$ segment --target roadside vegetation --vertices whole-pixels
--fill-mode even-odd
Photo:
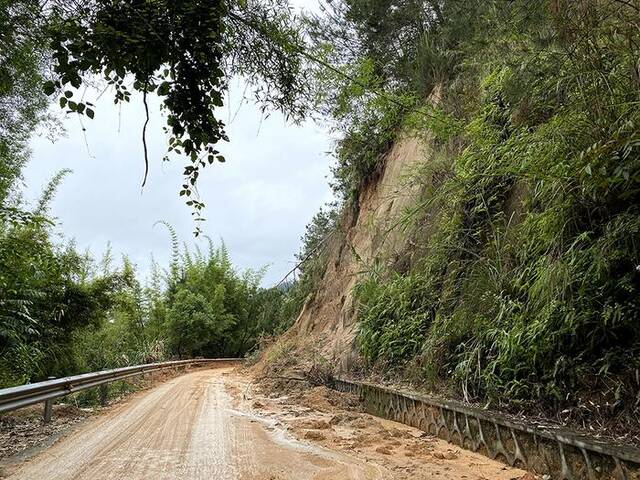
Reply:
[[[72,241],[58,241],[57,226],[47,215],[46,207],[61,176],[57,175],[34,211],[22,203],[11,203],[29,217],[21,222],[5,220],[0,224],[0,315],[0,385],[5,387],[43,379],[109,368],[176,358],[209,357],[241,357],[254,348],[259,338],[283,330],[281,310],[285,293],[281,290],[261,288],[260,283],[265,270],[239,272],[233,267],[224,243],[217,247],[208,238],[204,249],[181,247],[173,230],[168,225],[173,253],[171,264],[163,268],[154,262],[150,280],[142,284],[135,267],[126,256],[116,260],[109,249],[101,259],[94,259],[88,252],[79,252]]]
[[[55,138],[61,127],[50,104],[89,123],[99,113],[85,87],[97,86],[117,103],[131,101],[133,92],[139,92],[146,109],[148,95],[158,95],[166,114],[167,158],[185,158],[184,181],[179,193],[192,208],[197,234],[202,233],[202,205],[195,188],[200,170],[210,163],[226,161],[220,144],[227,139],[223,123],[216,117],[231,78],[238,75],[246,79],[249,92],[265,110],[281,110],[294,120],[303,117],[308,89],[300,70],[302,58],[294,54],[300,42],[297,20],[280,0],[256,2],[164,1],[142,2],[97,0],[83,3],[61,0],[51,2],[0,0],[0,388],[57,376],[171,358],[201,356],[242,356],[254,348],[259,337],[284,330],[300,303],[288,301],[284,289],[264,289],[260,285],[264,269],[240,272],[232,266],[226,247],[208,242],[203,249],[182,247],[168,224],[172,253],[171,265],[155,265],[149,282],[143,282],[128,257],[115,259],[109,251],[101,260],[81,251],[66,238],[47,208],[67,172],[55,176],[34,205],[22,197],[22,170],[29,157],[28,142],[34,131]],[[145,159],[148,163],[145,134],[147,124],[142,125]]]
[[[483,1],[369,2],[346,0],[328,5],[331,15],[313,20],[317,48],[352,77],[349,82],[327,71],[321,79],[328,94],[327,105],[342,136],[338,142],[335,184],[347,207],[357,209],[358,191],[382,169],[389,146],[399,135],[420,136],[436,150],[412,178],[423,190],[422,199],[399,220],[422,257],[407,272],[378,267],[362,274],[356,289],[359,323],[358,347],[369,368],[382,372],[404,372],[406,378],[432,389],[445,390],[464,399],[560,412],[581,422],[596,415],[635,418],[640,410],[639,356],[640,282],[640,136],[639,4],[603,0],[526,2]]]

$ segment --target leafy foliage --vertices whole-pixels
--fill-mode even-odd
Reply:
[[[282,329],[284,293],[275,289],[264,289],[259,286],[263,271],[248,271],[238,275],[233,268],[224,244],[219,249],[211,245],[206,255],[199,249],[179,253],[175,264],[163,273],[154,271],[149,285],[144,289],[136,278],[135,268],[125,256],[120,267],[113,268],[110,250],[99,265],[86,255],[79,255],[71,244],[60,248],[51,242],[49,231],[50,222],[14,226],[1,231],[0,245],[0,346],[3,360],[0,364],[0,382],[4,385],[18,384],[52,375],[57,376],[173,358],[201,356],[212,357],[241,357],[253,348],[260,337]]]
[[[0,2],[0,119],[0,209],[0,218],[18,218],[22,213],[10,202],[11,188],[18,177],[28,155],[27,142],[35,127],[44,119],[43,111],[46,106],[46,96],[41,92],[42,77],[41,73],[46,64],[41,38],[35,37],[30,33],[39,25],[36,18],[37,8],[34,2],[26,0],[22,1],[4,0]]]
[[[244,355],[252,346],[260,332],[256,313],[260,308],[257,303],[259,288],[262,272],[248,271],[240,275],[233,270],[225,245],[217,249],[210,243],[208,254],[204,255],[198,251],[192,253],[186,249],[180,260],[177,277],[167,277],[167,287],[164,299],[166,314],[165,326],[168,351],[178,356],[222,356],[231,357]]]
[[[223,122],[217,118],[216,109],[223,106],[223,100],[229,80],[235,75],[243,75],[253,87],[256,98],[266,108],[276,108],[297,119],[304,115],[306,90],[299,52],[302,44],[295,22],[285,3],[277,0],[230,3],[219,0],[155,1],[122,0],[118,1],[95,0],[81,4],[59,0],[53,3],[46,16],[46,34],[50,39],[55,77],[44,84],[44,90],[49,96],[59,92],[59,105],[68,111],[94,118],[94,105],[77,98],[77,90],[92,76],[103,78],[114,90],[114,103],[130,101],[132,91],[141,92],[147,109],[147,94],[154,93],[162,99],[162,106],[168,116],[166,130],[170,136],[168,151],[186,155],[190,162],[184,169],[186,179],[179,194],[190,197],[187,201],[199,219],[204,204],[192,196],[201,168],[216,161],[225,162],[217,144],[227,138]],[[145,122],[143,136],[146,159]]]
[[[185,169],[186,181],[181,191],[199,218],[203,204],[192,196],[200,168],[214,161],[225,161],[215,145],[226,138],[223,125],[216,116],[231,76],[244,75],[264,108],[279,108],[296,120],[304,114],[306,89],[299,52],[301,41],[291,14],[282,1],[229,3],[197,0],[185,2],[93,1],[82,3],[60,0],[43,4],[27,1],[3,2],[0,13],[0,154],[0,386],[12,385],[40,379],[185,355],[238,356],[250,350],[260,336],[282,328],[281,319],[292,315],[281,290],[259,288],[262,271],[235,272],[225,248],[180,252],[178,238],[171,228],[172,261],[164,272],[156,264],[148,286],[142,286],[136,276],[135,266],[125,257],[120,266],[114,266],[110,250],[98,264],[88,253],[79,254],[72,242],[61,244],[55,240],[54,225],[47,208],[67,171],[56,174],[33,207],[22,200],[20,172],[28,156],[27,142],[35,127],[45,120],[46,96],[57,94],[62,109],[92,118],[96,115],[93,106],[78,92],[96,77],[104,79],[114,92],[114,102],[128,102],[134,91],[141,92],[146,107],[148,94],[156,94],[164,100],[171,151],[188,156],[191,163]]]
[[[405,114],[398,124],[420,136],[422,130],[431,130],[438,153],[451,161],[426,164],[421,179],[425,195],[405,223],[411,225],[424,257],[405,274],[378,267],[362,277],[356,289],[360,322],[359,345],[370,366],[405,369],[411,377],[433,387],[445,385],[465,399],[542,405],[578,416],[590,411],[609,416],[637,410],[638,386],[634,378],[640,344],[635,323],[639,317],[640,251],[637,244],[640,158],[638,147],[640,77],[637,72],[638,18],[635,6],[616,2],[461,2],[453,0],[438,3],[439,10],[408,49],[415,57],[413,74],[401,69],[389,70],[379,82],[389,85],[403,85],[409,94],[425,96],[424,86],[443,85],[437,121],[424,115]],[[349,125],[366,125],[367,115],[358,109]],[[354,62],[368,61],[365,50],[354,53]],[[340,161],[345,165],[356,156],[350,151]],[[396,5],[408,15],[416,6]],[[343,142],[348,142],[354,131],[347,126]],[[372,36],[360,35],[361,42],[371,42]],[[358,1],[348,1],[347,8],[356,8]],[[386,55],[396,55],[396,49],[390,46]]]
[[[91,278],[88,274],[91,265],[88,258],[77,253],[72,245],[58,246],[51,241],[49,229],[51,224],[40,216],[34,216],[25,224],[4,222],[0,227],[0,349],[3,359],[0,363],[0,381],[4,384],[14,384],[56,373],[75,371],[77,364],[71,352],[73,348],[73,334],[80,329],[97,327],[114,302],[115,295],[127,280],[116,272],[97,278]]]

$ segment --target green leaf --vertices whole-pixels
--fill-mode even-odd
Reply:
[[[62,108],[64,108],[66,106],[67,102],[67,98],[65,97],[60,97],[59,101],[61,109]]]
[[[169,82],[163,81],[158,88],[157,93],[160,96],[166,96],[169,92],[170,86]]]
[[[92,108],[87,108],[85,114],[91,119],[95,118],[94,117],[94,110],[90,109]]]
[[[46,81],[43,86],[43,90],[46,95],[52,95],[55,91],[55,86],[53,82],[51,81]]]

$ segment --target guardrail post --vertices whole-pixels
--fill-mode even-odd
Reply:
[[[52,417],[53,399],[49,399],[44,402],[44,410],[43,417],[44,423],[48,423],[51,421]],[[56,378],[52,376],[51,376],[47,380],[52,380]]]
[[[106,406],[108,402],[108,384],[103,384],[99,386],[99,398],[101,406]]]

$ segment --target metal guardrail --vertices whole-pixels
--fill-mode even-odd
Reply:
[[[111,382],[121,380],[146,373],[170,368],[185,367],[192,365],[236,361],[242,360],[235,358],[226,358],[222,359],[193,359],[163,362],[125,367],[121,368],[106,370],[28,384],[10,388],[0,389],[0,413],[10,412],[45,401],[45,421],[49,421],[51,417],[51,410],[52,400],[76,392],[94,387],[106,385]],[[103,395],[106,400],[106,390]]]
[[[605,440],[577,434],[568,430],[531,424],[454,401],[449,401],[363,382],[334,378],[329,385],[336,390],[358,395],[368,413],[415,427],[470,450],[482,453],[491,458],[501,460],[510,465],[522,467],[535,473],[550,475],[552,479],[567,480],[640,480],[640,448],[612,443]]]

